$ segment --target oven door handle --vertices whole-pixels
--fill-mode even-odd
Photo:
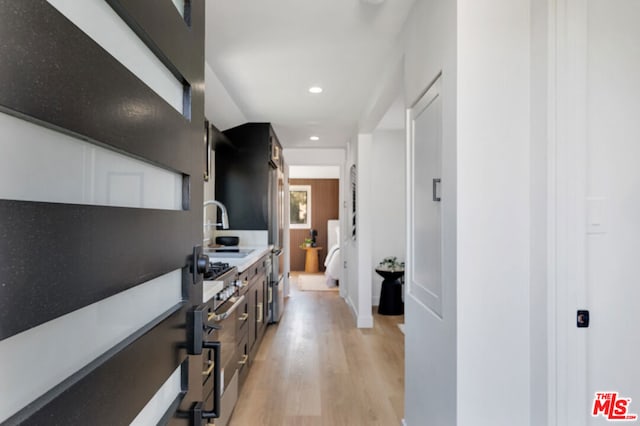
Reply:
[[[238,298],[228,310],[221,314],[212,313],[208,315],[207,320],[210,321],[214,321],[218,322],[222,321],[226,319],[244,302],[245,296],[243,295]]]
[[[213,397],[213,411],[206,411],[202,402],[195,403],[191,410],[190,414],[191,420],[190,424],[195,425],[202,424],[202,419],[212,419],[220,417],[221,403],[221,366],[220,359],[221,343],[216,341],[217,342],[203,342],[203,348],[209,349],[213,349],[214,358],[213,363],[214,368],[213,371],[214,388]]]

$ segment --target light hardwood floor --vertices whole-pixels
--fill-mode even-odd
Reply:
[[[291,297],[287,301],[283,317],[278,325],[270,325],[249,374],[230,422],[230,426],[329,426],[400,425],[403,417],[404,383],[404,336],[396,325],[403,322],[403,316],[375,316],[375,327],[371,329],[357,329],[353,318],[343,299],[335,292],[302,292],[292,287]]]

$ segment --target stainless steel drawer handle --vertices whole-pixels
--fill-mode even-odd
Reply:
[[[248,359],[248,355],[246,354],[244,354],[241,361],[238,361],[238,364],[241,365],[245,365],[247,363]]]
[[[227,311],[221,314],[212,313],[207,316],[208,321],[222,321],[229,317],[244,301],[245,297],[244,295],[239,297]],[[229,299],[233,300],[234,298]]]
[[[249,315],[248,313],[244,313],[239,317],[239,321],[246,321],[248,319]]]
[[[257,307],[258,313],[257,322],[260,323],[262,322],[263,316],[263,303],[258,303]]]

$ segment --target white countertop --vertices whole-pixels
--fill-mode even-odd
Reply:
[[[235,266],[238,270],[239,274],[244,271],[263,256],[271,252],[272,246],[268,245],[269,246],[239,246],[238,249],[249,249],[254,250],[246,256],[241,258],[217,257],[216,256],[208,253],[204,253],[209,256],[211,261],[216,262],[222,262],[227,263],[231,266]]]
[[[203,303],[207,302],[220,291],[223,289],[223,285],[222,281],[211,280],[209,281],[205,280],[203,283]]]
[[[272,246],[239,246],[238,249],[249,249],[253,251],[246,256],[241,258],[217,257],[207,254],[212,262],[223,262],[236,267],[239,273],[244,271],[266,254],[270,253]],[[224,287],[222,281],[212,280],[208,281],[206,279],[203,283],[203,302],[207,302]]]

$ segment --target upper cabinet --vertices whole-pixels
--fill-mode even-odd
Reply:
[[[273,217],[278,213],[274,211],[274,187],[278,169],[282,169],[283,164],[282,147],[270,123],[248,123],[223,131],[226,138],[215,141],[215,197],[227,207],[229,218],[230,229],[243,230],[268,230],[272,228]]]

